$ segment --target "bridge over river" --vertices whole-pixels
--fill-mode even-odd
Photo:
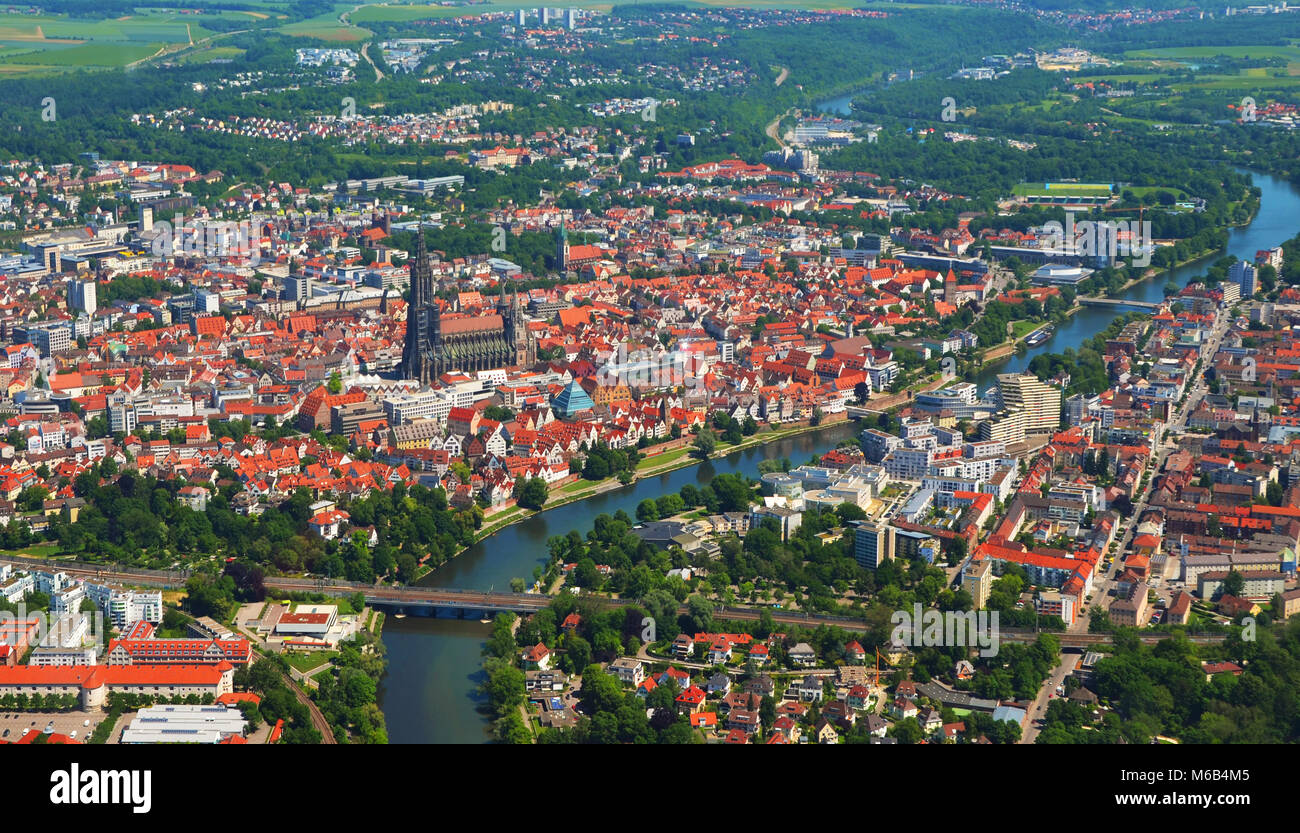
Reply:
[[[1076,299],[1081,306],[1126,308],[1143,310],[1155,312],[1159,310],[1162,305],[1158,303],[1127,299],[1091,297],[1087,296],[1081,296]]]
[[[489,614],[508,611],[524,615],[535,613],[548,605],[552,597],[534,593],[520,593],[412,586],[399,587],[310,578],[267,577],[263,584],[268,590],[346,596],[361,592],[367,604],[403,611]],[[128,569],[72,561],[3,557],[0,562],[41,569],[57,569],[91,581],[170,588],[182,587],[188,574],[184,571],[157,571]],[[774,623],[807,627],[836,626],[850,631],[867,632],[869,625],[858,619],[768,608]],[[1080,649],[1110,642],[1110,634],[1070,633],[1054,632],[1062,647]],[[715,616],[723,620],[757,621],[763,613],[763,608],[717,606]],[[1007,642],[1033,642],[1039,633],[1031,629],[999,629],[999,640]],[[611,607],[626,607],[635,604],[635,600],[600,597],[587,597],[598,604]],[[1223,634],[1185,632],[1192,642],[1217,642],[1225,638]],[[1159,642],[1170,635],[1166,633],[1141,633],[1138,638],[1145,643]],[[685,606],[680,606],[679,615],[690,612]]]

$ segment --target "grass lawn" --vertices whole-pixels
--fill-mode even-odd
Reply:
[[[359,613],[352,605],[347,596],[332,597],[325,602],[304,602],[286,601],[283,603],[287,606],[290,613],[294,612],[301,606],[327,605],[332,604],[337,605],[337,611],[339,615],[349,615]]]
[[[1151,193],[1161,193],[1163,192],[1172,193],[1177,200],[1184,200],[1188,199],[1188,195],[1182,189],[1175,187],[1149,186],[1131,186],[1124,189],[1126,191],[1130,191],[1136,196],[1141,198]]]
[[[676,461],[689,454],[692,449],[689,445],[684,447],[665,452],[655,456],[642,459],[638,464],[638,470],[650,467],[656,467]]]
[[[327,663],[339,654],[335,651],[308,652],[293,652],[282,654],[291,666],[301,673],[305,673]]]
[[[1024,320],[1017,320],[1012,322],[1012,327],[1015,338],[1022,338],[1042,326],[1039,322]]]
[[[60,554],[61,550],[60,544],[52,543],[46,544],[38,544],[23,548],[11,550],[0,550],[0,554],[8,556],[17,556],[33,558],[47,558]]]

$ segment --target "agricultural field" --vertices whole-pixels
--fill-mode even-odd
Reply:
[[[317,16],[278,27],[277,31],[286,35],[311,38],[342,43],[356,43],[368,39],[373,33],[369,30],[352,24],[357,21],[350,5],[335,5],[331,11]],[[347,23],[340,19],[343,14],[348,14]]]
[[[95,69],[121,68],[171,49],[180,48],[214,33],[202,27],[203,15],[195,15],[186,20],[176,13],[150,13],[109,20],[85,20],[53,15],[7,15],[0,26],[0,75],[39,74],[85,68]]]
[[[1288,91],[1300,86],[1300,41],[1285,45],[1190,46],[1133,50],[1124,53],[1125,65],[1132,69],[1142,68],[1156,71],[1146,75],[1118,73],[1092,77],[1113,82],[1131,81],[1138,84],[1165,83],[1174,91],[1217,90],[1247,93],[1264,90]],[[1196,76],[1190,80],[1185,77],[1189,70]],[[1259,62],[1259,66],[1240,66],[1251,62]]]
[[[1213,59],[1221,56],[1236,59],[1258,60],[1281,59],[1291,62],[1300,62],[1300,44],[1286,46],[1268,45],[1176,47],[1135,50],[1124,53],[1126,59],[1148,59],[1191,63]]]
[[[235,47],[215,46],[207,48],[190,51],[176,58],[177,63],[184,64],[201,64],[219,60],[235,60],[244,55],[246,50]]]

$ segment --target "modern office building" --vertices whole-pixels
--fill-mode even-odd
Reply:
[[[313,280],[305,275],[291,275],[283,280],[282,299],[298,302],[304,301],[311,297]]]
[[[18,344],[26,342],[33,344],[44,358],[71,348],[73,343],[74,324],[70,321],[53,321],[26,325],[13,330],[13,343]]]
[[[885,522],[863,521],[857,524],[854,543],[854,556],[858,564],[867,569],[877,569],[886,561],[893,557],[895,546],[895,529]]]

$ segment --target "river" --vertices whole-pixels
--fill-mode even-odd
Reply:
[[[488,720],[476,710],[482,700],[476,689],[482,678],[480,653],[491,628],[477,621],[416,616],[398,619],[390,615],[384,625],[383,640],[388,649],[389,669],[380,685],[379,696],[391,743],[480,743],[488,740]],[[534,567],[547,564],[547,538],[576,529],[585,535],[595,515],[623,510],[632,516],[639,501],[679,490],[686,483],[704,484],[722,472],[742,472],[755,477],[761,459],[788,457],[797,465],[857,434],[854,423],[839,424],[640,481],[629,486],[538,514],[497,532],[422,580],[421,584],[469,589],[506,589],[512,576],[531,580]],[[1250,225],[1231,231],[1227,252],[1251,259],[1256,250],[1276,246],[1295,234],[1300,211],[1300,192],[1283,179],[1251,172],[1262,193],[1260,213]],[[995,383],[996,373],[1024,371],[1037,351],[1061,352],[1067,347],[1076,348],[1110,324],[1122,311],[1088,307],[1075,314],[1044,344],[985,368],[977,379],[981,390]],[[1189,277],[1202,273],[1216,255],[1131,287],[1121,297],[1143,301],[1162,301],[1164,284],[1171,278],[1182,287]]]
[[[389,614],[383,627],[383,641],[388,651],[389,669],[380,686],[379,697],[391,743],[479,743],[487,740],[488,721],[476,710],[482,699],[475,690],[482,679],[480,653],[491,626],[472,620],[410,616],[400,620]],[[547,565],[547,539],[576,529],[585,535],[596,515],[623,510],[633,516],[640,501],[677,491],[688,482],[703,486],[719,473],[741,472],[755,477],[760,459],[788,457],[799,465],[858,434],[856,423],[844,422],[638,481],[626,487],[543,512],[501,530],[472,547],[419,582],[424,585],[476,589],[506,588],[512,576],[531,580],[534,568]]]
[[[1253,171],[1237,169],[1251,176],[1261,191],[1261,208],[1254,221],[1245,226],[1231,229],[1225,249],[1132,286],[1116,297],[1140,302],[1161,302],[1164,298],[1164,286],[1171,281],[1181,288],[1193,277],[1204,275],[1208,267],[1225,253],[1252,261],[1257,250],[1276,246],[1300,232],[1300,191],[1283,179]],[[1045,342],[1020,355],[1013,355],[983,368],[975,381],[981,392],[994,385],[997,373],[1016,373],[1026,371],[1031,360],[1040,352],[1061,353],[1068,347],[1077,351],[1083,343],[1104,329],[1119,315],[1127,311],[1103,307],[1084,307],[1056,328],[1054,335]]]
[[[1261,190],[1261,210],[1249,225],[1231,230],[1224,250],[1132,286],[1117,297],[1140,302],[1158,302],[1164,299],[1163,287],[1171,280],[1180,287],[1185,286],[1189,278],[1205,274],[1206,268],[1225,253],[1252,261],[1256,251],[1276,246],[1300,232],[1300,191],[1284,179],[1238,167],[1239,172],[1250,175]],[[1101,307],[1084,307],[1056,328],[1053,337],[1020,355],[1013,355],[984,367],[975,381],[981,392],[996,384],[996,374],[1025,372],[1035,355],[1041,352],[1062,353],[1067,347],[1078,351],[1082,344],[1107,327],[1123,310]],[[853,99],[862,93],[854,92],[821,101],[814,109],[842,116],[851,116]]]

